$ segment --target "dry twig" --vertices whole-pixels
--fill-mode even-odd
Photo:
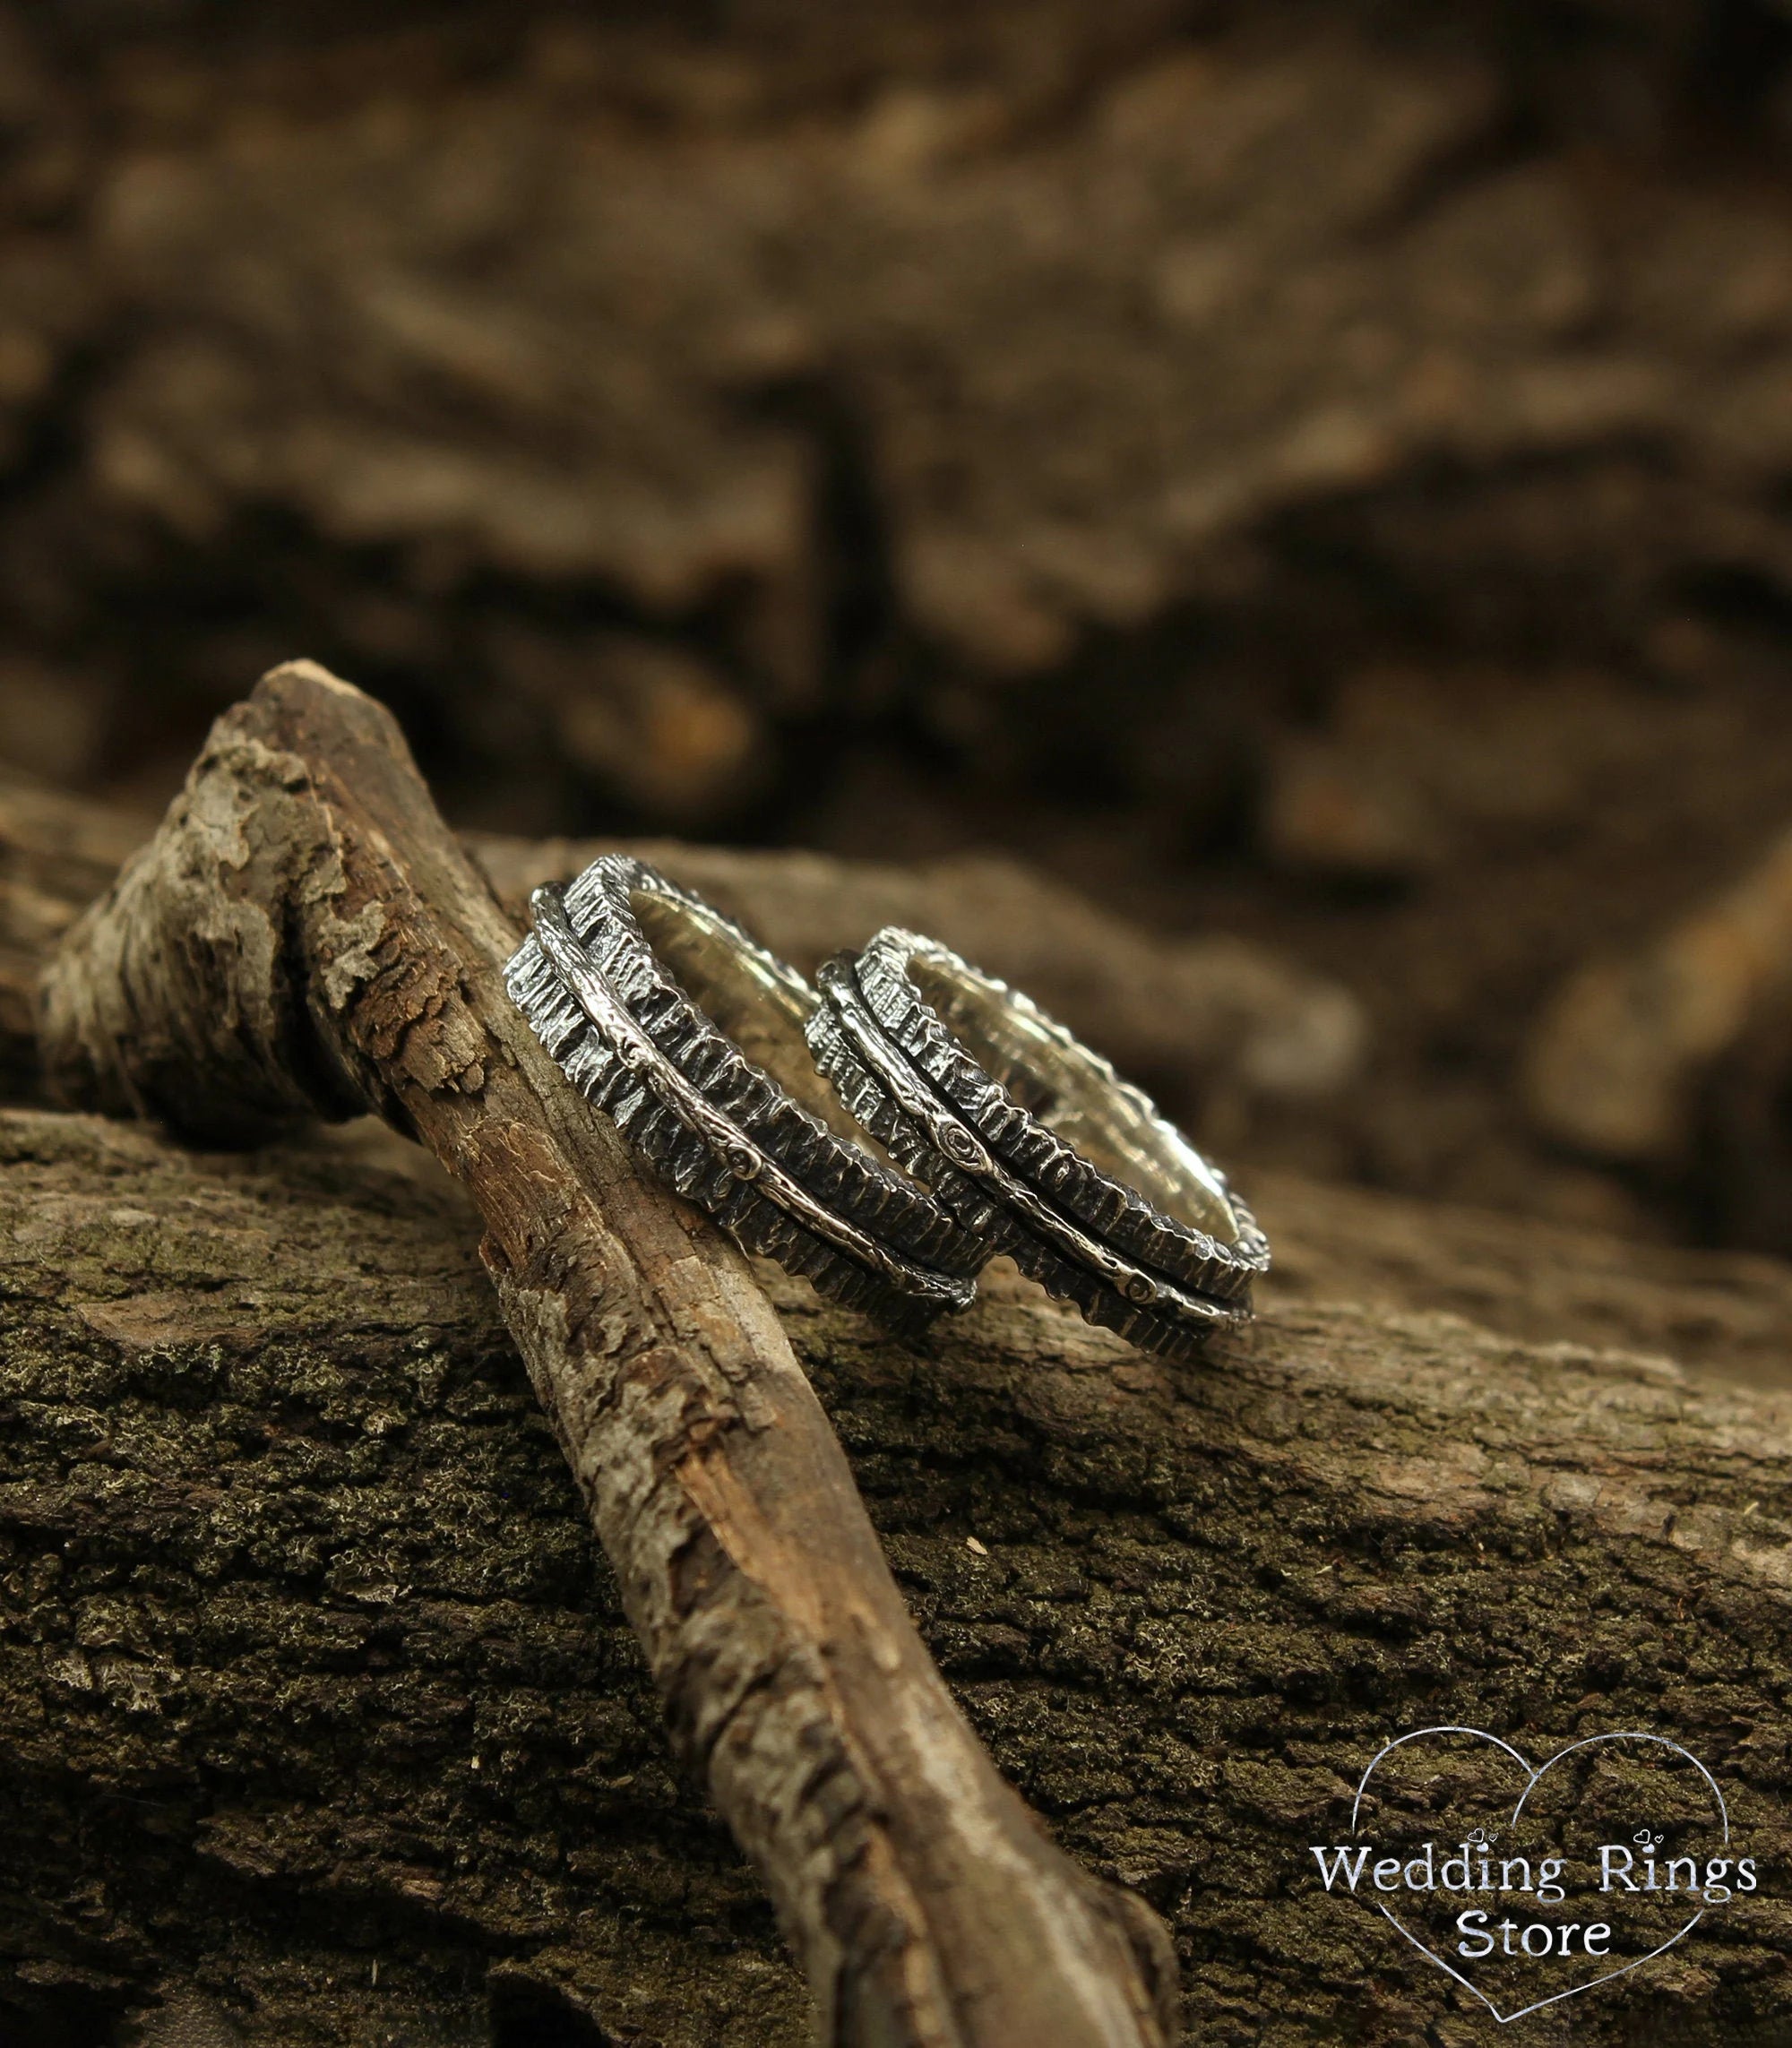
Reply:
[[[745,1263],[694,1213],[637,1175],[611,1128],[576,1097],[504,995],[499,970],[517,935],[436,813],[389,715],[362,694],[309,664],[291,664],[219,722],[161,830],[67,937],[45,981],[41,1041],[51,1081],[66,1102],[163,1119],[191,1135],[246,1140],[305,1118],[373,1111],[428,1147],[468,1189],[487,1225],[482,1252],[536,1390],[556,1427],[661,1693],[678,1751],[702,1777],[768,1883],[831,2040],[884,2048],[1152,2048],[1174,2035],[1174,1967],[1161,1927],[1142,1904],[1086,1876],[1053,1846],[977,1744],[910,1625],[831,1427]]]

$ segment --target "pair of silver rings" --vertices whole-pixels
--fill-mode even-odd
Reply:
[[[1268,1242],[1223,1176],[1106,1063],[1029,1001],[932,941],[892,926],[823,964],[813,987],[724,914],[640,860],[603,856],[570,885],[535,891],[532,932],[508,965],[507,988],[550,1055],[656,1170],[753,1253],[773,1258],[834,1300],[872,1312],[909,1334],[974,1300],[977,1272],[998,1253],[1095,1321],[1166,1355],[1187,1356],[1210,1332],[1249,1320],[1251,1282],[1269,1265]]]

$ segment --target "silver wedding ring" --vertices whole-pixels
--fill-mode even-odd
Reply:
[[[530,899],[535,929],[508,965],[507,987],[546,1048],[586,1097],[610,1114],[631,1144],[681,1193],[704,1209],[746,1252],[773,1258],[832,1298],[910,1328],[970,1303],[983,1249],[923,1187],[882,1164],[854,1137],[829,1127],[825,1090],[814,1087],[808,1107],[767,1066],[807,1068],[802,1032],[817,998],[806,983],[716,908],[636,859],[607,855],[566,890],[544,886]]]
[[[969,1306],[979,1268],[998,1252],[1090,1320],[1166,1355],[1187,1356],[1212,1332],[1249,1320],[1252,1282],[1269,1266],[1268,1242],[1225,1178],[1140,1092],[1030,1001],[929,939],[893,927],[823,965],[814,989],[712,906],[630,856],[604,856],[567,888],[535,891],[534,930],[508,966],[508,988],[547,1050],[586,1097],[610,1114],[638,1153],[751,1252],[772,1257],[831,1296],[916,1331],[941,1312]],[[899,1172],[866,1144],[877,1140]]]
[[[1268,1241],[1221,1174],[1108,1064],[1017,991],[978,972],[943,945],[890,926],[858,953],[836,956],[817,975],[823,1002],[808,1023],[810,1050],[851,1113],[976,1235],[1088,1318],[1161,1354],[1186,1356],[1212,1330],[1249,1320],[1251,1283],[1269,1266]]]

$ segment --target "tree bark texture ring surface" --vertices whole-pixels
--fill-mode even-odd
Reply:
[[[833,1299],[917,1329],[943,1311],[968,1307],[987,1249],[920,1186],[881,1164],[864,1145],[831,1128],[748,1055],[716,1013],[768,1049],[803,1051],[803,1028],[818,999],[807,984],[719,910],[642,862],[618,855],[600,857],[564,891],[548,885],[531,897],[535,929],[507,967],[507,986],[544,1046],[586,1097],[610,1114],[632,1145],[680,1192],[710,1213],[747,1252],[774,1258]]]
[[[1148,1348],[1185,1356],[1214,1328],[1249,1319],[1251,1281],[1269,1265],[1268,1242],[1221,1175],[1109,1066],[1018,993],[983,975],[938,943],[890,926],[857,956],[837,955],[818,975],[823,1002],[808,1026],[811,1051],[850,1111],[967,1226],[1062,1299]]]

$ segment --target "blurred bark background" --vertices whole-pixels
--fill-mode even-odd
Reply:
[[[1228,1155],[1648,1234],[1779,1249],[1792,1243],[1784,831],[1792,806],[1782,664],[1792,635],[1792,16],[1779,0],[910,0],[866,12],[780,0],[573,9],[69,0],[0,13],[0,758],[39,778],[148,806],[164,799],[211,714],[275,659],[308,652],[392,701],[458,822],[513,832],[660,831],[908,859],[1003,848],[1148,924],[1267,943],[1351,991],[1371,1027],[1358,1075],[1294,1074],[1221,1103],[1151,1074]]]

